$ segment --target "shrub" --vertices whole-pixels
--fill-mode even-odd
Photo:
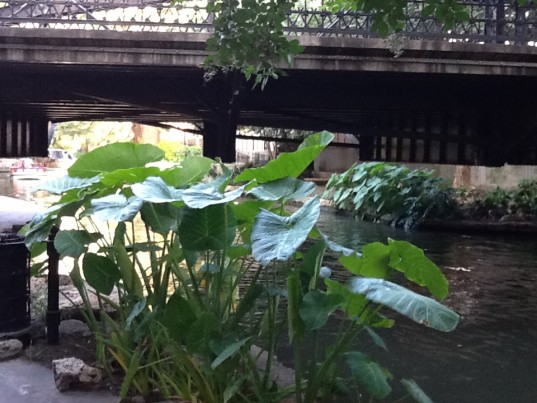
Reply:
[[[458,213],[453,189],[447,187],[443,179],[433,177],[431,170],[411,170],[403,166],[388,163],[372,162],[353,165],[350,169],[342,174],[334,174],[327,183],[326,191],[323,197],[329,199],[337,208],[350,211],[361,218],[376,221],[383,219],[397,226],[412,227],[418,224],[424,217],[448,217]]]
[[[164,159],[168,161],[173,162],[179,163],[187,157],[192,156],[200,156],[202,152],[201,147],[197,146],[188,146],[176,141],[163,141],[165,140],[159,142],[158,146],[163,150],[165,154]]]
[[[526,179],[519,182],[518,186],[513,195],[513,201],[515,204],[517,211],[523,214],[528,214],[537,215],[537,180],[530,180]]]

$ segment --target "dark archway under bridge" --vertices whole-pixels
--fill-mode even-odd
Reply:
[[[237,124],[354,133],[359,141],[360,160],[374,160],[492,165],[513,164],[537,164],[537,49],[532,47],[417,41],[408,41],[402,55],[395,59],[385,42],[377,39],[301,37],[306,49],[286,75],[270,82],[263,91],[247,83],[236,101],[235,118]],[[165,34],[71,31],[36,29],[1,28],[0,33],[0,156],[40,155],[46,152],[46,123],[76,120],[113,120],[149,123],[188,121],[198,123],[203,130],[205,151],[210,156],[221,156],[228,161],[234,158],[235,137],[222,134],[221,117],[233,95],[232,76],[224,74],[206,82],[201,64],[205,56],[205,34]]]

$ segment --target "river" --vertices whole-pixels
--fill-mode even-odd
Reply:
[[[426,253],[442,270],[450,281],[450,295],[445,303],[461,315],[460,325],[451,333],[437,332],[395,316],[397,325],[392,329],[380,332],[388,345],[389,352],[374,348],[364,339],[365,348],[397,377],[412,377],[437,402],[500,403],[537,402],[537,238],[531,235],[518,236],[512,235],[462,233],[419,230],[407,231],[381,225],[356,221],[347,215],[337,214],[326,208],[321,215],[321,228],[335,240],[349,247],[360,248],[363,244],[375,241],[384,241],[388,238],[406,240],[424,249]]]
[[[387,226],[356,221],[346,214],[336,214],[331,209],[323,208],[319,226],[334,240],[346,246],[358,249],[366,243],[390,238],[409,241],[424,249],[426,253],[443,270],[450,282],[450,295],[445,303],[461,315],[461,321],[456,330],[450,333],[437,332],[396,316],[396,326],[392,329],[379,332],[387,343],[388,353],[376,347],[367,339],[359,340],[359,347],[367,351],[394,374],[395,396],[400,396],[396,380],[402,377],[415,379],[435,402],[456,403],[537,403],[537,238],[531,235],[476,234],[421,230],[405,231]],[[5,174],[0,174],[0,195],[40,201],[44,194],[31,195],[36,181],[13,181]]]

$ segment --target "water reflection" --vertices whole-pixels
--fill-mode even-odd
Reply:
[[[9,173],[5,173],[0,173],[0,195],[35,202],[39,204],[46,204],[51,203],[51,196],[46,192],[40,191],[36,192],[35,190],[39,184],[56,176],[56,172],[49,175],[33,178],[11,178]]]

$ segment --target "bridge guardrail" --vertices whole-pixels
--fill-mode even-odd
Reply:
[[[156,0],[32,0],[28,1],[14,0],[0,1],[0,26],[33,28],[103,30],[173,32],[212,32],[212,15],[206,11],[206,0],[187,0],[175,6]],[[421,13],[425,4],[425,0],[416,0],[407,3],[406,22],[405,27],[401,33],[403,37],[415,39],[446,40],[454,42],[521,44],[537,46],[537,4],[531,3],[525,6],[518,6],[514,0],[462,0],[463,4],[470,17],[467,21],[456,23],[452,29],[446,30],[432,17],[425,17]],[[377,37],[371,30],[372,17],[370,13],[353,11],[332,13],[323,8],[324,0],[304,0],[303,5],[288,12],[286,30],[291,34],[302,35],[331,36]]]

